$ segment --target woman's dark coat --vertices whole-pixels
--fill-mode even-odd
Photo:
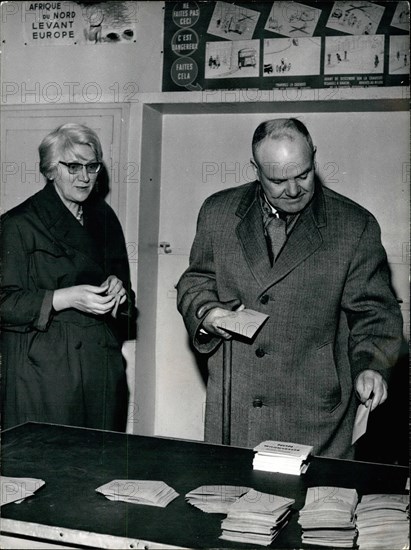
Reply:
[[[124,429],[127,406],[127,388],[124,363],[121,353],[121,342],[130,337],[135,316],[134,297],[130,289],[129,270],[124,236],[119,222],[111,208],[100,197],[92,196],[84,205],[84,227],[79,223],[61,201],[52,184],[47,184],[44,189],[4,215],[1,222],[2,270],[1,294],[2,360],[2,415],[3,427],[8,427],[27,421],[48,422],[105,429]],[[70,309],[56,313],[52,306],[53,290],[82,284],[101,285],[109,275],[117,275],[128,291],[129,300],[120,307],[116,321],[110,315],[97,316]]]

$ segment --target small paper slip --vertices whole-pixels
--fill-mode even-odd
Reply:
[[[216,513],[227,514],[232,504],[249,491],[250,491],[250,487],[226,485],[208,485],[204,486],[201,486],[184,495],[188,503],[208,513]]]
[[[358,500],[357,490],[338,487],[329,487],[321,486],[308,488],[304,507],[300,511],[298,521],[303,529],[323,528],[344,529],[355,528],[354,513]]]
[[[252,489],[236,501],[230,508],[226,519],[221,522],[222,533],[219,539],[252,544],[269,545],[288,521],[291,506],[295,503],[294,499],[287,498],[271,494],[263,493]]]
[[[277,518],[282,515],[284,511],[290,507],[295,501],[292,499],[271,494],[259,492],[254,489],[252,489],[236,501],[230,508],[229,516],[248,517],[254,514],[267,514],[272,518]]]
[[[288,458],[305,459],[312,451],[313,447],[309,445],[305,445],[294,443],[289,442],[273,441],[264,441],[252,449],[260,455],[277,456],[285,456]]]
[[[243,309],[245,310],[230,312],[232,313],[223,319],[218,327],[222,329],[235,334],[238,334],[245,338],[251,339],[269,317],[268,315],[249,309]]]
[[[175,490],[162,481],[142,480],[112,480],[112,481],[97,488],[96,491],[102,494],[111,501],[122,501],[135,504],[139,504],[152,506],[165,507],[173,500],[180,495]]]
[[[356,509],[358,536],[358,543],[361,549],[365,549],[390,548],[390,550],[409,548],[409,496],[401,494],[370,494],[363,496]]]
[[[355,514],[355,510],[358,500],[358,496],[355,489],[336,487],[320,486],[308,488],[304,507],[300,510],[298,522],[301,526],[303,531],[302,536],[302,541],[306,544],[310,544],[318,546],[345,547],[349,548],[353,547],[356,536]]]
[[[376,510],[380,510],[382,509],[386,511],[391,510],[399,510],[406,513],[409,506],[409,499],[408,495],[398,494],[369,494],[363,496],[361,501],[357,507],[357,515]]]
[[[322,512],[341,511],[349,517],[351,518],[353,515],[358,502],[358,495],[356,489],[337,487],[320,486],[316,487],[309,487],[307,490],[305,505],[301,511],[307,512],[308,511]]]
[[[299,475],[303,473],[307,470],[308,466],[306,462],[313,449],[313,446],[293,443],[289,442],[271,441],[265,441],[253,448],[256,453],[253,462],[253,468],[257,470],[295,475]]]
[[[0,506],[8,504],[12,502],[19,504],[25,499],[33,495],[41,487],[46,483],[43,480],[34,478],[20,478],[1,476],[0,479],[1,501]]]
[[[362,403],[358,406],[354,423],[352,438],[352,444],[354,444],[360,437],[366,433],[368,420],[369,415],[370,411],[371,400],[368,400],[367,402],[369,406],[367,407]]]

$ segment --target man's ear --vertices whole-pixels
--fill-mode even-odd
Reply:
[[[256,179],[259,179],[259,169],[257,164],[254,159],[255,158],[250,158],[250,162],[253,167],[254,172]]]

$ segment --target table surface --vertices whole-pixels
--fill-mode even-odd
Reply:
[[[299,509],[303,508],[307,487],[320,485],[355,488],[360,495],[370,493],[404,493],[408,472],[406,467],[314,457],[305,475],[297,476],[262,472],[252,470],[253,450],[165,438],[139,436],[120,433],[35,423],[28,423],[2,432],[2,474],[6,476],[41,478],[47,483],[32,497],[20,504],[9,504],[1,508],[1,517],[13,520],[116,536],[142,539],[154,542],[193,548],[250,548],[250,546],[220,540],[222,515],[205,513],[187,503],[184,498],[185,493],[202,485],[216,485],[223,484],[248,486],[260,491],[295,499],[290,522],[273,542],[273,547],[285,549],[302,547],[300,526],[297,522]],[[114,479],[163,480],[181,495],[165,508],[114,502],[95,492],[95,488]]]

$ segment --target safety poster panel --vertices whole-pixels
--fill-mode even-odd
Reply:
[[[165,2],[164,39],[163,91],[192,91],[206,89],[248,89],[356,87],[409,85],[409,4],[405,1],[373,2],[365,0],[344,0],[333,2],[298,2],[286,1],[264,2],[231,2],[219,1]]]

